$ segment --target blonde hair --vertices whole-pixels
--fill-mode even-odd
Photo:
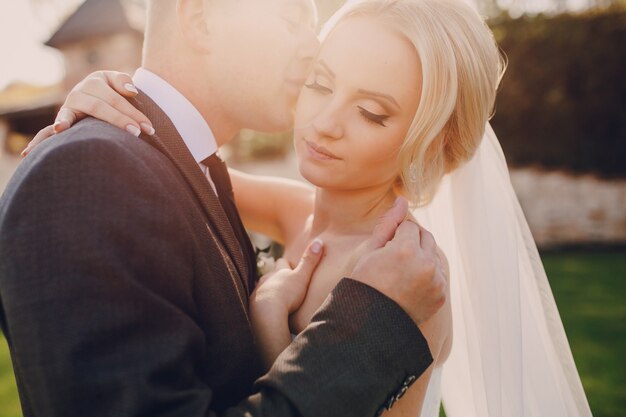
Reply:
[[[400,176],[398,182],[400,189],[417,206],[426,204],[432,199],[445,173],[450,172],[471,158],[481,141],[487,122],[492,115],[496,93],[505,65],[492,33],[478,13],[470,6],[460,0],[350,0],[334,14],[324,27],[321,34],[323,40],[341,22],[348,18],[358,16],[371,16],[387,24],[391,29],[401,32],[414,46],[420,61],[422,78],[421,94],[417,110],[399,153]]]

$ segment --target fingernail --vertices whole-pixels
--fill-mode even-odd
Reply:
[[[392,207],[394,207],[398,206],[398,205],[402,199],[402,197],[397,197]]]
[[[315,254],[319,254],[321,251],[323,246],[323,242],[321,239],[317,238],[315,238],[311,246],[311,251]]]
[[[133,135],[137,137],[141,134],[141,130],[137,127],[131,124],[130,124],[126,126],[126,131]]]
[[[57,133],[59,133],[59,131],[64,121],[65,120],[56,120],[53,125],[53,130]]]
[[[138,94],[138,90],[137,89],[134,85],[130,83],[126,83],[125,85],[124,83],[124,88],[128,91],[133,93]]]
[[[155,129],[150,124],[143,122],[145,123],[140,123],[140,125],[143,131],[148,135],[150,135],[150,136],[155,134]]]

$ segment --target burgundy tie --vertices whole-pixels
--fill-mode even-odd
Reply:
[[[219,200],[228,218],[235,235],[239,242],[248,268],[249,273],[246,284],[250,294],[255,285],[257,276],[256,269],[256,258],[253,246],[245,229],[235,205],[234,196],[230,179],[226,165],[216,153],[211,155],[200,163],[208,167],[210,176],[216,188]]]

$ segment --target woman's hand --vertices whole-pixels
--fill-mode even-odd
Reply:
[[[295,268],[292,268],[288,261],[283,258],[277,260],[273,271],[261,277],[253,295],[254,302],[266,305],[271,305],[274,310],[279,310],[288,315],[296,311],[300,306],[304,300],[311,277],[321,257],[323,244],[321,240],[315,238],[309,245],[299,263]]]
[[[288,323],[289,315],[298,309],[303,302],[305,298],[311,278],[322,256],[323,250],[323,244],[321,240],[315,238],[308,246],[298,265],[293,270],[286,260],[281,258],[276,263],[274,271],[262,277],[250,298],[251,321],[256,341],[259,345],[265,364],[269,368],[276,358],[291,342],[291,334]]]
[[[97,71],[89,75],[72,89],[58,113],[53,125],[41,129],[22,153],[24,157],[37,145],[50,137],[67,129],[86,116],[92,116],[125,130],[138,137],[142,131],[149,135],[154,134],[154,128],[146,116],[129,103],[126,99],[138,95],[137,90],[128,74],[114,71]]]

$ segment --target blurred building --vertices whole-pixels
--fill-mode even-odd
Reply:
[[[88,74],[94,71],[104,69],[110,69],[132,73],[140,65],[143,36],[142,20],[139,16],[140,10],[134,7],[134,3],[123,2],[119,0],[86,0],[76,11],[67,18],[45,44],[61,51],[65,58],[65,67],[66,75],[64,81],[64,86],[66,90],[70,89]]]
[[[0,140],[2,151],[10,154],[18,154],[41,128],[51,123],[62,100],[63,94],[60,86],[56,85],[43,87],[30,85],[22,83],[13,83],[0,93]]]
[[[69,90],[91,72],[102,69],[116,70],[132,73],[140,65],[143,36],[143,9],[141,2],[130,0],[85,0],[64,20],[44,44],[60,50],[65,58],[65,77],[61,85],[42,88],[20,84],[12,85],[0,93],[0,144],[6,153],[13,154],[19,152],[40,129],[52,122],[57,110]]]

